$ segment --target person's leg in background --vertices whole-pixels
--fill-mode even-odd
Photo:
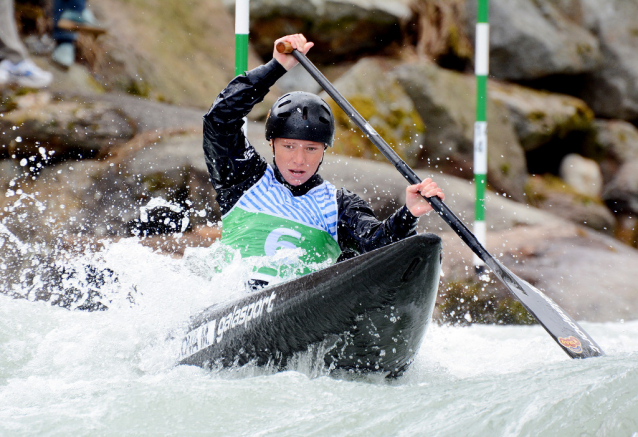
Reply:
[[[27,51],[25,47],[22,43],[17,32],[15,21],[14,6],[14,0],[0,0],[0,85],[7,83],[16,83],[22,86],[33,87],[38,88],[48,86],[52,80],[52,74],[39,68],[29,59]]]
[[[77,14],[82,14],[85,8],[85,0],[54,0],[53,11],[54,28],[53,33],[53,37],[57,44],[56,48],[52,54],[52,60],[62,66],[69,67],[75,62],[75,43],[77,36],[75,32],[61,29],[57,26],[61,17],[67,10]]]
[[[75,44],[77,37],[76,31],[86,32],[96,35],[105,33],[105,29],[98,23],[90,9],[86,8],[86,0],[55,0],[53,10],[54,27],[53,36],[57,43],[57,47],[52,54],[52,60],[65,67],[70,67],[75,61]]]
[[[27,50],[19,38],[15,22],[14,5],[14,0],[0,0],[0,60],[9,59],[12,63],[17,64],[28,57]]]

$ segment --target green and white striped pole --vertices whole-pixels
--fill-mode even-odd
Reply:
[[[244,74],[248,67],[248,55],[249,33],[249,0],[236,0],[235,7],[235,76]],[[247,135],[247,118],[244,118],[243,130],[245,135]]]
[[[247,70],[248,56],[249,30],[249,0],[236,0],[235,9],[235,76],[241,75]]]
[[[485,197],[487,177],[487,85],[489,70],[489,0],[478,0],[475,53],[475,71],[477,87],[476,116],[474,135],[474,177],[476,188],[475,219],[474,224],[474,234],[482,245],[485,246],[486,240],[485,205]],[[474,254],[474,266],[482,266],[483,262]]]

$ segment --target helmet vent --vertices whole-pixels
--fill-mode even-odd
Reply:
[[[331,124],[330,123],[329,120],[322,116],[319,116],[319,121],[327,125]]]
[[[287,118],[291,116],[291,112],[289,111],[285,112],[284,112],[277,114],[277,116],[283,118]]]
[[[278,105],[278,108],[280,108],[291,103],[291,100],[287,100]]]
[[[331,113],[329,109],[330,108],[325,107],[327,106],[321,105],[321,107],[328,115],[329,117],[331,114]]]
[[[308,108],[309,107],[305,106],[303,108],[302,118],[303,120],[307,120],[308,118]]]

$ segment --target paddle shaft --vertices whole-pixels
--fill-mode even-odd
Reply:
[[[306,56],[296,50],[287,42],[279,42],[276,48],[278,52],[292,54],[298,61],[360,129],[364,132],[380,151],[396,168],[410,184],[417,184],[422,181],[418,176],[398,155],[372,127],[309,60]],[[447,206],[439,197],[424,197],[441,217],[486,264],[491,256],[464,224]]]
[[[485,249],[474,235],[439,197],[425,198],[434,209],[480,259],[484,261],[494,274],[509,290],[512,294],[537,320],[567,354],[572,358],[583,358],[605,355],[596,343],[565,311],[542,292],[517,276],[504,266]],[[281,42],[276,45],[277,52],[292,54],[296,59],[321,86],[349,117],[366,135],[381,152],[412,185],[422,181],[416,174],[394,151],[373,128],[302,53],[293,49],[289,42]]]

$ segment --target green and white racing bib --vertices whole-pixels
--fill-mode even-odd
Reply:
[[[304,275],[316,269],[315,264],[335,263],[341,252],[337,239],[337,222],[338,216],[335,186],[325,181],[302,196],[293,196],[290,190],[276,180],[272,167],[268,165],[265,175],[243,195],[231,210],[222,219],[223,228],[221,242],[240,251],[242,257],[261,256],[279,258],[267,267],[261,267],[257,272],[256,278],[270,278],[292,274],[296,276]],[[294,251],[294,259],[276,256],[279,250],[302,249]]]

